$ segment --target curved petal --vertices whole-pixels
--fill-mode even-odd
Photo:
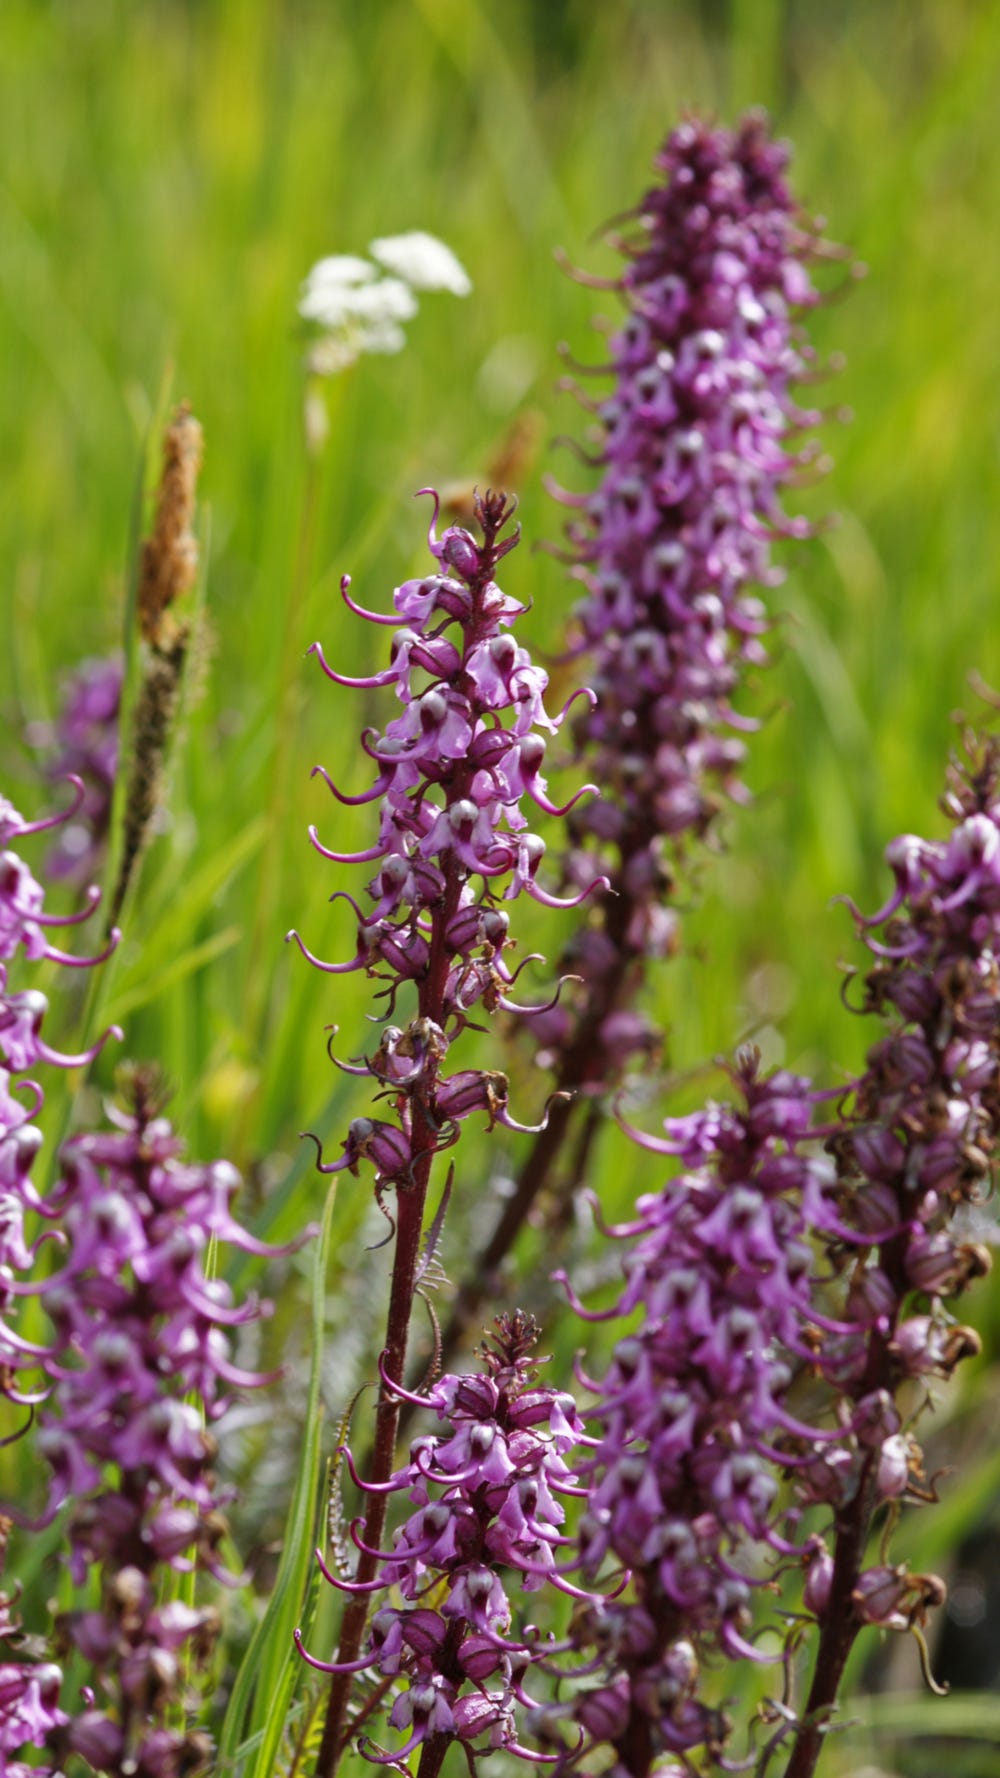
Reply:
[[[617,1305],[603,1311],[590,1311],[585,1308],[575,1292],[565,1271],[561,1268],[550,1274],[550,1281],[561,1286],[575,1314],[587,1321],[596,1323],[613,1320],[620,1314]]]
[[[564,985],[569,982],[578,982],[582,980],[580,976],[569,974],[560,977],[553,995],[548,1002],[532,1005],[526,1005],[513,1002],[506,994],[499,997],[498,1004],[506,1011],[516,1014],[527,1016],[537,1015],[552,1010],[558,1002]]]
[[[50,960],[74,968],[89,968],[105,962],[113,953],[121,938],[121,930],[117,927],[113,927],[109,935],[107,944],[104,951],[93,957],[80,958],[62,952],[52,947],[47,947],[44,954]]]
[[[410,1485],[412,1479],[407,1471],[397,1473],[386,1482],[379,1484],[367,1482],[361,1478],[356,1469],[350,1448],[345,1444],[336,1448],[334,1455],[344,1457],[352,1480],[359,1489],[368,1494],[381,1495],[397,1492]]]
[[[597,888],[611,893],[611,883],[606,876],[601,875],[597,877],[583,890],[575,896],[568,898],[559,898],[544,890],[534,881],[530,880],[525,883],[526,892],[543,905],[555,909],[572,909],[580,906]]]
[[[349,589],[352,583],[352,577],[346,573],[342,578],[340,584],[341,595],[350,610],[356,615],[370,622],[385,626],[398,627],[399,619],[395,614],[391,615],[373,613],[358,605],[349,595]]]
[[[293,1639],[299,1654],[314,1669],[328,1673],[352,1673],[362,1671],[372,1666],[375,1657],[371,1655],[349,1663],[324,1662],[311,1655],[305,1647],[301,1628],[294,1628]]]
[[[408,1391],[402,1384],[390,1377],[385,1368],[385,1349],[383,1348],[378,1357],[378,1370],[383,1383],[393,1394],[413,1405],[422,1408],[428,1408],[432,1405],[427,1398]]]
[[[101,889],[96,885],[90,885],[86,892],[86,906],[74,914],[61,916],[41,912],[32,915],[33,923],[43,927],[65,927],[80,924],[88,919],[101,898]]]
[[[296,929],[291,929],[285,936],[285,942],[295,941],[306,960],[325,973],[336,974],[347,974],[365,966],[366,958],[363,953],[349,962],[340,964],[325,962],[313,954],[304,943]]]
[[[48,830],[60,825],[73,817],[82,806],[86,793],[86,788],[81,778],[76,773],[67,773],[62,776],[61,780],[71,784],[74,790],[74,801],[67,810],[21,826],[14,837],[20,837]]]
[[[337,1173],[351,1166],[354,1158],[349,1151],[344,1154],[340,1160],[334,1163],[324,1163],[322,1158],[323,1150],[321,1141],[314,1133],[306,1131],[298,1133],[301,1140],[312,1140],[317,1146],[317,1160],[316,1167],[319,1172],[326,1175]]]
[[[387,1583],[379,1579],[368,1582],[351,1582],[345,1581],[334,1575],[327,1565],[320,1549],[317,1547],[314,1552],[315,1557],[325,1579],[336,1588],[355,1595],[367,1594],[384,1589]]]
[[[551,1107],[558,1102],[569,1103],[574,1096],[570,1091],[558,1090],[547,1099],[541,1123],[533,1126],[524,1125],[513,1118],[506,1107],[496,1112],[496,1121],[505,1127],[518,1133],[537,1134],[547,1130]]]
[[[310,645],[306,651],[307,655],[315,655],[325,675],[337,685],[351,689],[370,689],[382,687],[399,680],[399,674],[396,668],[392,667],[374,675],[354,677],[339,674],[328,664],[321,644],[317,641]]]
[[[385,855],[387,847],[381,843],[357,853],[339,854],[325,847],[319,840],[316,826],[312,823],[308,829],[309,839],[316,849],[326,858],[339,863],[362,863],[372,861]]]
[[[357,795],[347,795],[339,790],[324,766],[318,764],[312,768],[310,777],[321,776],[336,799],[342,804],[348,806],[360,806],[376,800],[385,793],[389,786],[390,780],[389,776],[383,773],[367,792]]]
[[[434,503],[434,508],[428,531],[428,547],[436,559],[440,559],[442,552],[442,546],[438,542],[436,536],[436,525],[440,509],[440,497],[436,489],[426,487],[416,491],[414,498],[419,498],[425,495],[430,496]]]
[[[363,1736],[359,1739],[358,1748],[366,1762],[391,1766],[401,1766],[401,1762],[426,1739],[425,1726],[421,1725],[413,1731],[409,1740],[396,1753],[381,1753],[368,1751],[376,1745],[369,1737]],[[404,1771],[409,1769],[401,1767]]]
[[[56,1051],[40,1039],[36,1039],[37,1058],[52,1065],[73,1068],[87,1065],[95,1059],[110,1038],[122,1041],[123,1031],[117,1024],[108,1027],[89,1049],[77,1055],[69,1055]]]
[[[537,806],[550,815],[560,817],[566,816],[582,798],[589,794],[600,796],[601,792],[596,784],[588,783],[578,789],[565,805],[555,805],[546,794],[540,790],[537,778],[526,779],[525,788]]]

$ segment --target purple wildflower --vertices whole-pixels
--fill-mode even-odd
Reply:
[[[57,781],[72,773],[85,786],[83,798],[72,819],[61,832],[47,859],[47,871],[52,878],[88,881],[100,870],[109,825],[119,749],[119,723],[124,667],[119,655],[86,660],[68,677],[63,687],[61,704],[51,735],[43,731],[44,742],[54,744],[56,752],[45,772],[50,781]]]
[[[113,1130],[74,1137],[62,1149],[60,1179],[44,1214],[57,1204],[67,1249],[62,1267],[38,1287],[52,1330],[50,1347],[39,1356],[50,1386],[39,1413],[38,1447],[51,1469],[46,1522],[67,1503],[71,1575],[78,1586],[98,1566],[102,1577],[99,1606],[69,1612],[56,1622],[57,1636],[94,1667],[98,1689],[90,1707],[71,1721],[61,1742],[105,1772],[169,1778],[203,1763],[212,1751],[206,1737],[166,1726],[167,1709],[182,1699],[185,1664],[205,1663],[218,1629],[216,1610],[164,1602],[156,1584],[160,1570],[202,1570],[229,1582],[218,1551],[227,1526],[220,1510],[228,1497],[215,1480],[213,1426],[237,1390],[275,1380],[237,1367],[230,1353],[231,1331],[262,1313],[255,1300],[237,1307],[226,1284],[204,1274],[210,1242],[223,1241],[255,1253],[270,1252],[237,1225],[230,1206],[240,1179],[228,1162],[199,1166],[181,1160],[181,1145],[159,1108],[161,1091],[153,1070],[138,1066],[124,1076],[131,1110],[111,1112]]]
[[[377,1576],[361,1583],[341,1579],[320,1562],[328,1580],[340,1589],[374,1594],[395,1587],[405,1604],[380,1606],[370,1621],[367,1652],[349,1665],[349,1671],[371,1671],[386,1679],[407,1681],[392,1705],[388,1724],[405,1735],[404,1745],[387,1754],[362,1741],[360,1750],[373,1762],[398,1765],[419,1747],[432,1744],[419,1769],[424,1778],[437,1770],[449,1743],[457,1738],[472,1751],[504,1750],[534,1762],[556,1760],[518,1745],[516,1714],[535,1705],[523,1689],[526,1670],[552,1652],[531,1632],[514,1633],[508,1574],[520,1577],[522,1590],[535,1593],[547,1580],[556,1580],[565,1512],[559,1497],[577,1490],[565,1458],[583,1433],[573,1398],[538,1383],[532,1351],[538,1336],[533,1319],[519,1311],[496,1318],[496,1331],[480,1349],[481,1371],[470,1376],[444,1375],[417,1405],[435,1408],[445,1431],[415,1438],[408,1462],[383,1485],[383,1492],[405,1494],[417,1509],[394,1532],[392,1549],[379,1553]],[[305,1658],[326,1672],[344,1671],[342,1665]],[[364,1491],[349,1450],[344,1451],[353,1478]],[[350,1530],[364,1552],[357,1519]]]
[[[819,1641],[810,1696],[787,1770],[789,1778],[810,1778],[822,1743],[816,1726],[835,1701],[846,1658],[863,1623],[917,1632],[945,1594],[937,1576],[910,1573],[905,1564],[863,1567],[873,1513],[886,1501],[934,1499],[900,1394],[918,1380],[949,1377],[961,1360],[979,1351],[978,1335],[957,1323],[948,1302],[990,1269],[990,1253],[975,1237],[975,1217],[990,1191],[1000,1128],[1000,993],[995,960],[1000,938],[1000,744],[993,736],[965,736],[965,759],[953,761],[943,806],[954,826],[949,837],[935,842],[904,834],[886,852],[896,885],[878,913],[855,921],[874,962],[865,979],[864,1009],[887,1020],[887,1034],[873,1046],[841,1126],[829,1142],[837,1167],[837,1226],[829,1238],[831,1269],[840,1286],[820,1294],[812,1369],[824,1382],[842,1436],[821,1461],[806,1462],[808,1445],[799,1445],[793,1474],[803,1504],[824,1503],[833,1512],[833,1534],[814,1554],[806,1600],[818,1619]]]
[[[462,1121],[479,1110],[493,1123],[521,1130],[508,1110],[506,1077],[492,1071],[442,1072],[450,1046],[477,1008],[537,1013],[544,1008],[519,1006],[511,996],[517,974],[508,968],[508,903],[524,892],[548,906],[577,906],[603,878],[562,902],[539,879],[546,844],[529,826],[526,804],[559,815],[543,776],[545,733],[557,732],[572,699],[554,719],[544,706],[548,678],[510,632],[525,608],[497,585],[496,571],[519,537],[499,535],[514,510],[504,494],[488,494],[475,502],[482,542],[458,525],[436,534],[438,499],[428,537],[435,570],[395,589],[396,618],[362,611],[342,584],[344,599],[361,616],[394,629],[386,670],[351,680],[327,665],[318,644],[313,647],[327,676],[339,685],[394,688],[403,710],[380,733],[367,729],[361,741],[378,774],[368,791],[349,797],[322,774],[337,801],[380,805],[376,843],[353,855],[328,849],[312,829],[315,848],[336,862],[375,865],[367,891],[375,907],[366,915],[347,895],[357,917],[355,955],[341,963],[321,962],[291,933],[309,960],[332,975],[364,969],[382,984],[387,1017],[393,1016],[401,990],[415,991],[416,1014],[405,1027],[390,1025],[375,1053],[348,1071],[373,1076],[395,1117],[354,1119],[337,1161],[319,1164],[323,1172],[356,1171],[362,1159],[373,1165],[378,1202],[389,1187],[396,1190],[396,1235],[380,1397],[358,1590],[345,1609],[317,1773],[327,1778],[335,1766],[347,1708],[347,1683],[365,1631],[364,1591],[374,1576],[390,1477],[412,1306],[420,1278],[424,1209],[434,1155],[455,1141]]]
[[[12,1614],[10,1595],[0,1593],[0,1769],[6,1778],[28,1778],[31,1773],[49,1773],[52,1767],[26,1763],[10,1757],[30,1748],[41,1751],[48,1745],[50,1737],[64,1725],[67,1719],[58,1702],[63,1677],[61,1668],[50,1660],[22,1660],[27,1639]],[[0,1518],[0,1568],[6,1551],[9,1522]]]
[[[757,1051],[749,1047],[738,1055],[734,1078],[744,1098],[743,1108],[710,1105],[704,1112],[667,1122],[667,1139],[645,1144],[679,1159],[685,1170],[659,1192],[639,1198],[633,1222],[607,1232],[631,1242],[624,1264],[626,1286],[616,1305],[593,1319],[643,1317],[617,1344],[593,1412],[602,1429],[592,1460],[580,1466],[590,1493],[576,1532],[581,1570],[592,1580],[608,1561],[633,1573],[631,1598],[594,1607],[576,1626],[580,1644],[596,1646],[602,1656],[602,1678],[567,1707],[592,1739],[612,1742],[622,1771],[641,1778],[655,1758],[703,1747],[718,1753],[728,1728],[723,1717],[698,1699],[699,1667],[705,1656],[720,1652],[732,1659],[759,1658],[749,1638],[754,1571],[738,1553],[786,1555],[790,1547],[778,1526],[775,1443],[803,1429],[786,1404],[795,1355],[805,1351],[813,1294],[811,1232],[833,1221],[831,1162],[806,1150],[814,1096],[805,1080],[785,1072],[761,1078]]]
[[[1000,1123],[995,953],[1000,912],[1000,743],[970,739],[968,764],[954,764],[945,807],[956,825],[949,840],[931,842],[904,835],[887,850],[896,888],[884,907],[870,919],[854,916],[875,962],[867,976],[864,1010],[886,1017],[889,1025],[831,1123],[813,1122],[820,1093],[785,1071],[760,1079],[755,1050],[742,1051],[735,1071],[746,1109],[716,1107],[667,1123],[667,1140],[642,1139],[645,1146],[679,1158],[685,1170],[660,1193],[640,1199],[634,1222],[610,1233],[631,1238],[624,1294],[598,1321],[643,1310],[642,1324],[619,1340],[593,1412],[604,1430],[591,1463],[581,1466],[590,1494],[577,1531],[581,1572],[594,1578],[608,1559],[632,1569],[634,1595],[580,1616],[577,1645],[597,1648],[607,1663],[603,1682],[565,1706],[592,1738],[613,1743],[622,1771],[643,1778],[660,1752],[721,1751],[727,1724],[697,1698],[698,1662],[710,1650],[732,1659],[760,1658],[751,1638],[753,1588],[770,1585],[776,1564],[797,1563],[804,1573],[804,1604],[820,1631],[812,1688],[800,1721],[788,1714],[784,1730],[794,1738],[787,1778],[811,1778],[851,1645],[866,1624],[917,1633],[945,1593],[940,1579],[885,1560],[864,1567],[873,1515],[895,1502],[933,1499],[904,1393],[916,1378],[946,1377],[980,1345],[974,1332],[957,1324],[947,1302],[989,1269],[989,1252],[962,1227],[988,1192]],[[806,1538],[798,1528],[805,1510],[821,1508],[828,1518]]]
[[[525,892],[548,905],[576,906],[600,879],[567,902],[557,901],[538,881],[546,844],[527,827],[526,799],[548,814],[562,814],[594,786],[584,786],[562,810],[552,804],[542,772],[546,743],[541,730],[558,731],[569,705],[553,720],[543,705],[548,676],[509,633],[523,606],[500,590],[492,575],[519,537],[497,540],[512,511],[503,495],[487,495],[477,506],[485,542],[452,525],[438,541],[433,522],[428,537],[436,572],[397,587],[393,599],[402,624],[394,630],[388,668],[367,678],[349,679],[329,666],[318,643],[312,648],[327,676],[340,686],[393,686],[404,710],[381,733],[365,730],[361,745],[378,770],[370,790],[353,798],[339,791],[322,767],[317,769],[338,801],[381,805],[377,843],[357,855],[332,851],[309,829],[316,850],[339,863],[378,863],[368,888],[375,910],[358,916],[356,955],[340,965],[314,959],[296,932],[289,933],[313,964],[333,974],[363,969],[389,983],[384,996],[391,1010],[402,982],[431,985],[420,994],[422,1016],[435,1021],[406,1039],[424,1052],[405,1069],[377,1073],[389,1085],[407,1085],[443,1057],[448,1043],[476,1005],[509,1007],[513,979],[503,960],[509,918],[497,904]],[[353,610],[377,623],[395,625],[395,619],[365,613],[350,599],[345,578],[343,595]],[[433,1014],[425,1003],[433,990]],[[493,885],[506,878],[502,894]]]
[[[796,342],[792,315],[818,301],[805,266],[819,245],[800,219],[785,182],[788,149],[769,139],[763,119],[751,113],[733,134],[690,120],[673,131],[656,163],[662,177],[637,207],[642,231],[622,245],[628,261],[618,285],[631,313],[610,344],[614,391],[598,408],[603,476],[597,492],[571,499],[579,511],[568,533],[586,593],[577,611],[585,648],[592,653],[597,706],[576,721],[576,739],[604,793],[601,802],[575,812],[573,825],[582,850],[571,869],[592,873],[593,850],[616,861],[608,868],[622,904],[608,909],[608,954],[574,957],[595,987],[608,987],[607,1019],[616,1010],[613,983],[630,960],[667,954],[673,947],[675,918],[663,902],[670,881],[663,850],[688,834],[705,835],[719,808],[718,790],[740,797],[747,721],[735,715],[731,702],[747,667],[766,662],[762,640],[770,621],[752,586],[771,587],[782,577],[771,560],[775,540],[808,535],[807,521],[784,516],[780,496],[814,457],[816,447],[792,442],[821,416],[796,404],[790,388],[806,371],[810,354]],[[649,1047],[649,1031],[614,1028],[611,1060],[612,1078],[631,1051]]]
[[[64,1054],[47,1042],[42,1030],[48,1011],[48,999],[35,987],[12,989],[11,976],[25,961],[34,964],[50,961],[72,968],[89,967],[106,959],[120,936],[113,930],[107,948],[96,957],[74,957],[52,941],[53,932],[88,919],[100,894],[92,887],[83,910],[72,916],[54,916],[45,909],[45,891],[11,843],[71,821],[83,803],[84,787],[79,779],[71,779],[76,798],[67,813],[30,823],[6,799],[0,798],[0,985],[0,1291],[0,1388],[12,1402],[30,1402],[32,1398],[15,1386],[15,1372],[37,1364],[40,1349],[15,1331],[16,1307],[20,1297],[36,1287],[15,1281],[14,1273],[31,1271],[42,1236],[32,1244],[25,1232],[25,1215],[44,1211],[29,1175],[43,1138],[34,1121],[45,1099],[41,1086],[32,1078],[19,1079],[39,1067],[71,1068],[87,1064],[100,1051],[111,1030],[81,1055]],[[21,1092],[30,1094],[30,1103],[22,1103]]]
[[[393,686],[404,710],[381,733],[366,730],[361,743],[379,771],[370,791],[348,798],[317,768],[339,802],[380,803],[379,838],[373,846],[353,855],[332,851],[309,829],[316,850],[339,863],[372,861],[378,867],[367,888],[375,908],[367,916],[351,901],[358,919],[355,955],[344,963],[326,964],[309,952],[296,931],[289,934],[316,967],[337,975],[363,968],[386,985],[382,993],[391,1014],[404,982],[417,987],[418,1017],[405,1029],[390,1025],[377,1051],[357,1072],[370,1075],[397,1100],[399,1124],[359,1117],[351,1126],[341,1159],[321,1170],[356,1169],[362,1157],[374,1164],[377,1190],[410,1182],[419,1157],[453,1140],[460,1121],[477,1111],[513,1129],[504,1075],[466,1071],[445,1077],[440,1070],[453,1038],[467,1024],[474,1007],[538,1012],[515,1004],[511,992],[515,978],[507,967],[508,915],[499,904],[525,892],[549,906],[575,906],[605,880],[597,878],[567,902],[559,902],[538,880],[546,843],[528,827],[525,802],[556,815],[542,772],[546,743],[541,730],[557,732],[568,707],[551,719],[542,700],[549,679],[509,631],[524,607],[502,591],[493,578],[498,563],[517,543],[517,535],[497,541],[512,511],[503,495],[489,495],[477,505],[485,542],[452,525],[438,541],[433,522],[428,537],[436,572],[397,587],[393,599],[403,624],[394,630],[388,669],[362,679],[349,679],[328,666],[319,643],[312,646],[326,675],[339,685]],[[342,590],[351,607],[374,622],[395,623],[360,611],[350,598],[346,579]],[[566,808],[594,787],[584,786]]]

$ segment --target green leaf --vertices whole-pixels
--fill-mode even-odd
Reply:
[[[844,1724],[845,1730],[856,1726],[871,1734],[899,1736],[906,1739],[926,1736],[955,1737],[1000,1742],[1000,1697],[981,1692],[953,1693],[943,1698],[912,1692],[878,1694],[852,1699],[847,1707],[849,1718]]]
[[[189,876],[181,892],[175,889],[162,916],[150,919],[141,944],[130,963],[115,969],[118,953],[113,956],[103,973],[114,972],[114,1006],[119,1006],[139,985],[151,978],[154,970],[172,964],[177,952],[233,875],[245,866],[262,845],[266,831],[266,819],[258,817],[236,833],[230,841],[212,854],[201,868]],[[105,987],[105,1000],[110,1000],[111,984]]]
[[[312,1300],[312,1359],[300,1464],[286,1526],[284,1546],[274,1590],[249,1645],[235,1681],[219,1741],[218,1767],[235,1772],[242,1758],[253,1756],[247,1767],[247,1778],[271,1778],[301,1664],[293,1639],[307,1596],[320,1490],[322,1409],[320,1388],[324,1333],[324,1309],[337,1181],[333,1182],[327,1197],[315,1258]]]
[[[123,991],[104,1009],[105,1018],[112,1023],[119,1023],[129,1014],[164,994],[170,988],[217,958],[239,941],[244,929],[238,925],[231,925],[173,960],[162,969],[151,974]]]

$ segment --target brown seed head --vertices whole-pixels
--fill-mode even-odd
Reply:
[[[191,413],[187,403],[180,404],[165,432],[163,444],[163,468],[157,494],[153,528],[142,549],[138,598],[139,623],[143,638],[157,648],[168,648],[177,630],[176,620],[167,616],[169,607],[194,584],[199,556],[192,528],[197,479],[202,460],[203,438],[201,426]]]

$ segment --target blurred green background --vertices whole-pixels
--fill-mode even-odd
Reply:
[[[11,638],[0,662],[4,787],[25,808],[42,806],[23,723],[52,716],[64,672],[120,640],[131,505],[146,436],[169,391],[189,398],[205,429],[206,596],[210,638],[175,759],[166,828],[152,847],[103,1010],[126,1019],[129,1054],[161,1057],[176,1084],[175,1118],[197,1156],[229,1153],[249,1175],[243,1215],[281,1235],[314,1216],[322,1194],[297,1132],[325,1129],[334,1147],[359,1098],[326,1059],[324,1026],[338,1023],[345,1055],[365,1044],[366,984],[322,979],[281,941],[291,925],[323,956],[348,955],[352,926],[331,890],[361,885],[312,853],[304,829],[315,820],[328,844],[367,844],[369,810],[338,812],[308,770],[319,759],[350,789],[366,785],[355,734],[381,715],[376,697],[337,692],[301,654],[312,639],[362,670],[378,665],[379,634],[347,617],[336,590],[346,570],[362,603],[386,610],[393,585],[424,565],[421,485],[481,477],[514,418],[538,413],[543,445],[519,488],[525,540],[505,584],[534,603],[527,634],[537,647],[556,650],[574,592],[558,563],[530,546],[559,536],[560,513],[541,485],[546,471],[585,486],[585,472],[549,441],[582,421],[558,383],[560,340],[582,359],[601,356],[590,318],[615,304],[565,277],[553,249],[597,273],[614,269],[600,225],[640,197],[659,140],[688,107],[729,120],[761,103],[795,145],[795,190],[869,270],[810,327],[821,356],[844,353],[847,369],[819,389],[821,402],[854,410],[824,430],[834,469],[802,506],[837,523],[787,554],[771,668],[742,699],[767,720],[751,751],[756,805],[733,815],[685,925],[688,950],[657,986],[673,1067],[682,1075],[762,1025],[767,1052],[836,1082],[872,1039],[840,1005],[838,962],[853,955],[849,918],[830,898],[883,899],[882,847],[898,830],[933,831],[954,709],[975,710],[968,672],[1000,685],[995,565],[1000,537],[999,133],[1000,7],[977,0],[689,0],[499,0],[372,0],[366,5],[279,0],[5,0],[0,21],[0,560]],[[302,340],[294,312],[300,281],[316,258],[418,226],[443,236],[471,272],[472,297],[427,296],[399,358],[367,359],[327,388],[331,435],[313,471],[302,441]],[[906,1530],[913,1561],[947,1566],[953,1540],[995,1511],[992,1439],[1000,1317],[985,1287],[977,1305],[987,1355],[933,1421],[936,1459],[962,1457],[942,1508]],[[362,1257],[373,1228],[367,1184],[348,1180],[339,1207],[326,1394],[336,1410],[371,1362],[387,1255]],[[938,1771],[943,1746],[913,1739],[945,1721],[920,1700],[879,1718],[876,1700],[829,1770]],[[517,1166],[514,1141],[464,1144],[447,1262],[492,1219],[489,1179]],[[263,1421],[275,1408],[250,1410],[229,1460],[257,1472],[246,1512],[253,1536],[275,1535],[283,1473]],[[969,1774],[995,1772],[1000,1731],[949,1703],[949,1764]],[[610,1131],[600,1157],[611,1212],[658,1175]],[[293,1351],[285,1413],[295,1413],[304,1259],[291,1267],[268,1343]],[[538,1112],[545,1084],[525,1066],[516,1097],[520,1116]],[[534,908],[520,922],[525,948],[558,945]]]

